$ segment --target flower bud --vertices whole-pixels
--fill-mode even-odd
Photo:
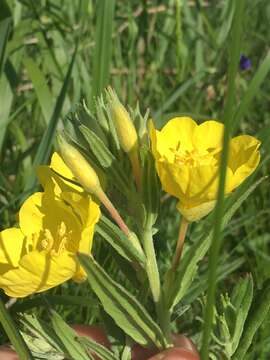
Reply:
[[[108,90],[108,97],[110,101],[110,105],[112,117],[113,122],[116,130],[120,145],[124,151],[124,152],[129,153],[136,148],[137,148],[138,140],[137,132],[128,112],[123,105],[122,105],[113,89],[109,87]]]
[[[58,135],[58,139],[57,137],[61,155],[64,161],[83,188],[90,193],[96,195],[100,191],[101,187],[99,179],[95,171],[88,162],[77,149],[67,142],[65,140],[62,135]]]
[[[123,105],[122,105],[113,89],[109,87],[108,90],[108,96],[110,104],[112,119],[116,130],[120,145],[124,152],[128,154],[131,164],[132,168],[132,172],[136,182],[137,188],[140,189],[141,175],[140,163],[138,153],[138,139],[137,132],[128,112]]]

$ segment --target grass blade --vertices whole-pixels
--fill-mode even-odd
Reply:
[[[48,87],[47,84],[46,80],[43,74],[39,68],[31,58],[27,57],[24,61],[24,64],[26,68],[28,75],[30,79],[33,84],[41,109],[43,115],[47,124],[48,124],[51,118],[53,111],[53,107],[52,96]]]
[[[231,58],[228,71],[228,94],[225,106],[224,119],[224,123],[225,127],[223,139],[223,147],[221,157],[220,174],[217,199],[217,203],[214,214],[214,220],[213,237],[210,252],[208,281],[209,285],[207,293],[207,301],[205,310],[204,321],[203,335],[201,352],[202,360],[209,360],[209,345],[212,329],[214,312],[216,288],[217,277],[218,259],[221,246],[222,236],[222,221],[225,201],[224,197],[225,193],[225,188],[227,164],[229,152],[229,145],[231,129],[231,120],[233,113],[235,94],[235,80],[238,68],[240,55],[242,26],[242,20],[245,2],[243,0],[239,0],[236,4],[235,12],[233,20],[231,36],[232,40],[230,46],[231,54]]]
[[[115,4],[115,0],[100,0],[97,5],[98,6],[97,13],[97,21],[95,43],[95,47],[93,63],[93,91],[91,95],[91,99],[90,104],[93,105],[94,98],[98,96],[102,91],[109,83],[109,78],[111,58],[112,33],[113,29],[113,24]],[[88,101],[90,100],[88,97]]]
[[[43,136],[36,155],[34,159],[33,166],[32,176],[26,184],[25,191],[29,190],[35,185],[36,181],[35,168],[39,165],[47,162],[50,154],[53,142],[55,132],[60,116],[63,105],[67,92],[76,55],[77,48],[74,53],[65,77],[65,79],[59,95],[57,99],[55,107],[51,118],[48,126]]]

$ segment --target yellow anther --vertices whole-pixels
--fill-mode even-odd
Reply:
[[[57,233],[59,237],[60,238],[61,238],[66,234],[67,230],[66,224],[62,221],[61,222],[60,226],[58,226]]]
[[[175,162],[179,164],[180,165],[187,165],[193,167],[204,165],[212,165],[216,163],[217,163],[217,159],[213,156],[217,153],[216,151],[212,152],[207,150],[199,152],[195,149],[194,149],[190,151],[186,150],[182,150],[178,143],[176,151],[175,149],[171,149],[171,150],[174,154],[175,158]]]
[[[49,251],[50,251],[53,246],[54,240],[52,235],[49,229],[45,229],[44,232],[44,237],[41,241],[41,247],[46,250]]]
[[[58,248],[59,249],[52,249],[50,253],[51,253],[52,256],[58,256],[62,254],[66,249],[67,237],[63,237],[60,242]]]

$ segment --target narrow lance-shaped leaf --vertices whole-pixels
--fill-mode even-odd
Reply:
[[[79,260],[87,274],[89,283],[92,288],[100,300],[106,312],[113,318],[117,325],[121,328],[136,342],[145,346],[152,346],[154,345],[160,349],[165,347],[166,343],[160,328],[154,321],[143,306],[125,289],[110,277],[93,258],[83,254],[78,254]]]
[[[248,276],[244,279],[240,280],[236,287],[234,289],[231,300],[232,303],[235,308],[236,317],[235,322],[234,330],[232,338],[232,355],[236,350],[238,346],[242,333],[243,333],[244,325],[248,315],[253,298],[253,281],[251,276]]]
[[[18,355],[21,360],[29,360],[33,359],[32,355],[29,350],[18,329],[1,299],[0,300],[0,322],[2,325],[5,331],[16,351]]]
[[[91,359],[91,357],[87,355],[87,353],[83,346],[79,343],[77,339],[78,335],[76,333],[71,327],[67,325],[63,319],[54,311],[51,311],[52,316],[51,319],[54,330],[66,349],[67,353],[71,356],[72,359],[81,360],[87,360]]]
[[[247,319],[245,326],[244,331],[238,346],[237,351],[233,354],[232,360],[245,360],[247,352],[252,343],[254,336],[261,325],[266,318],[270,311],[270,284],[269,279],[264,285],[262,290],[258,292]]]
[[[112,352],[107,349],[107,348],[93,340],[88,337],[78,337],[78,342],[83,346],[89,351],[89,350],[97,355],[103,360],[117,360],[117,359]]]
[[[121,230],[108,219],[104,216],[102,216],[99,222],[96,227],[96,231],[122,256],[126,259],[132,262],[134,261],[138,262],[143,263],[145,262],[145,258],[142,253],[141,253],[134,247],[129,239],[125,236]]]

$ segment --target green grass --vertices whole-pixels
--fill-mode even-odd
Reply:
[[[46,162],[53,146],[55,129],[63,129],[66,114],[83,99],[91,106],[103,87],[109,84],[114,87],[123,103],[135,107],[138,101],[143,114],[149,108],[156,124],[160,126],[177,114],[190,116],[199,121],[207,119],[224,119],[225,100],[228,89],[227,77],[229,60],[227,43],[230,43],[229,31],[235,6],[233,0],[216,1],[158,0],[111,1],[107,0],[94,1],[88,0],[60,1],[0,0],[0,8],[6,3],[10,6],[13,22],[11,26],[9,11],[1,12],[0,19],[0,225],[3,229],[16,223],[16,215],[21,203],[30,192],[37,188],[35,176],[35,165]],[[265,79],[270,67],[269,52],[270,33],[269,28],[270,5],[268,0],[246,0],[242,40],[240,46],[235,53],[243,53],[250,57],[253,66],[247,71],[237,71],[235,79],[235,93],[232,116],[235,133],[246,133],[262,139],[261,153],[264,162],[255,178],[269,174],[269,162],[270,114],[269,110],[270,90],[269,81]],[[259,185],[251,196],[241,207],[224,231],[218,269],[224,269],[225,275],[218,284],[218,293],[229,291],[245,273],[252,273],[256,288],[261,288],[270,275],[269,179]],[[78,287],[70,282],[43,295],[20,301],[14,306],[14,314],[22,308],[47,318],[46,301],[69,322],[98,323],[105,317],[88,285]],[[206,286],[199,286],[203,278],[206,283],[208,264],[206,256],[202,261],[192,289],[197,294],[191,303],[185,298],[188,307],[178,320],[184,306],[180,306],[175,313],[175,330],[187,333],[197,340],[201,329],[202,310],[201,303],[205,301]],[[175,210],[175,200],[169,198],[163,203],[158,223],[161,231],[155,236],[155,245],[159,256],[161,273],[167,268],[175,247],[179,217]],[[268,316],[254,340],[254,345],[245,359],[268,359],[270,352],[270,321]],[[118,264],[109,254],[106,246],[97,239],[96,256],[110,274],[130,287],[132,282],[118,275]],[[188,234],[187,247],[199,236],[207,221],[192,225]],[[0,344],[8,339],[0,330]]]

